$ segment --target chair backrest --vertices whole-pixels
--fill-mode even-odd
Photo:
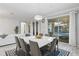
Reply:
[[[27,56],[29,53],[28,49],[27,44],[24,40],[20,38],[19,40],[21,47],[21,48],[25,53]]]
[[[30,34],[25,34],[25,36],[30,36]]]
[[[56,37],[55,42],[56,40],[56,45],[58,45],[58,39]]]
[[[30,44],[31,55],[34,56],[41,56],[41,53],[37,42],[34,42],[29,40]]]
[[[20,53],[21,51],[21,46],[19,40],[20,39],[16,36],[15,35],[16,47],[16,55],[20,56],[24,54]]]
[[[49,36],[49,34],[45,34],[45,36]]]
[[[17,36],[15,36],[16,46],[17,48],[21,48],[19,40]]]
[[[50,52],[51,50],[51,52],[56,50],[56,39],[54,39],[51,43]]]

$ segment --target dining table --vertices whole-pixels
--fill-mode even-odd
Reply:
[[[28,44],[29,44],[29,40],[33,41],[38,43],[39,48],[41,48],[48,44],[52,42],[56,37],[54,37],[42,36],[41,38],[37,38],[34,36],[26,36],[22,37],[19,37],[25,40],[24,41]]]

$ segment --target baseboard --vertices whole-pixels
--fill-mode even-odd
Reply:
[[[17,43],[10,43],[12,44],[8,44],[0,46],[1,47],[10,45],[15,44]]]

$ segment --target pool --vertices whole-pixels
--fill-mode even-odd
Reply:
[[[53,35],[58,36],[69,36],[69,33],[67,32],[59,32],[61,33],[56,33]]]

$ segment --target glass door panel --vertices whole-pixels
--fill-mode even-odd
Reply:
[[[48,32],[50,36],[56,36],[54,35],[58,34],[58,27],[56,27],[56,23],[58,23],[58,21],[55,17],[54,19],[49,20],[48,25]]]
[[[66,43],[69,43],[69,16],[63,16],[59,18],[60,25],[59,26],[59,40]]]
[[[48,32],[50,36],[56,36],[59,40],[60,41],[68,43],[69,41],[69,16],[61,16],[61,17],[50,19],[48,22]]]

